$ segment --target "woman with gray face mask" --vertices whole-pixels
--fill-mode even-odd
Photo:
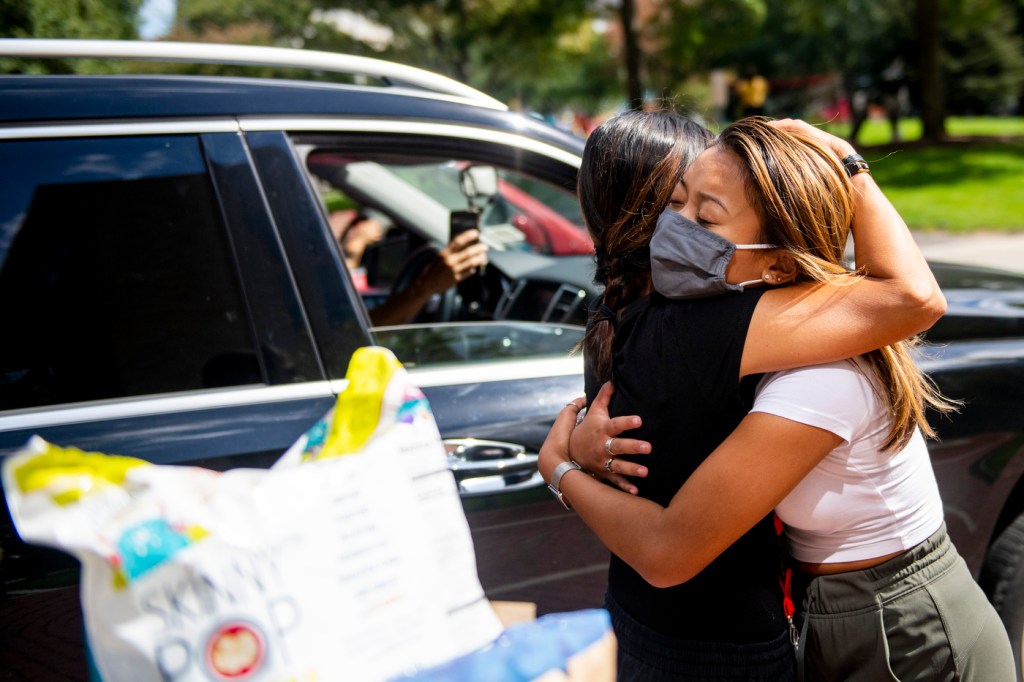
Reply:
[[[574,436],[571,461],[563,416],[541,451],[540,470],[563,501],[572,505],[612,551],[607,602],[620,642],[619,679],[790,679],[793,655],[779,581],[779,555],[770,511],[846,436],[765,412],[745,416],[750,410],[757,373],[856,356],[926,329],[941,314],[945,303],[908,231],[846,142],[798,122],[735,124],[682,177],[662,176],[672,195],[645,210],[624,206],[604,223],[602,197],[615,195],[603,164],[589,165],[587,155],[581,172],[581,201],[598,248],[598,272],[610,285],[587,334],[588,399],[603,381],[614,378],[613,414],[642,414],[609,421],[587,417]],[[946,406],[911,364],[905,347],[886,350],[875,380],[870,372],[849,372],[865,382],[852,382],[869,403],[874,381],[895,390],[895,419],[882,421],[880,447],[902,447],[927,425],[923,420],[924,405]],[[934,540],[925,553],[934,565],[955,561],[955,552],[937,557],[941,516],[928,492],[930,469],[915,454],[904,468],[915,489],[931,502],[909,523],[913,545]],[[685,217],[664,216],[651,247],[656,286],[666,275],[676,302],[636,283],[641,276],[615,265],[643,246],[639,225],[652,223],[666,203]],[[857,260],[867,274],[846,275],[842,259],[851,226],[857,238]],[[684,232],[695,239],[659,264],[661,237],[678,240]],[[572,473],[579,466],[605,476],[636,497]],[[987,651],[1001,663],[1009,650],[986,630]],[[608,136],[588,144],[591,164],[610,146]],[[992,625],[986,615],[967,626],[968,635]],[[622,460],[615,455],[652,451],[639,463]],[[624,429],[648,442],[616,437]],[[587,196],[599,197],[588,214]],[[631,184],[659,185],[649,178]],[[886,554],[869,557],[884,563]]]

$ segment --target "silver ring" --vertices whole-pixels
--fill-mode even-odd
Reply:
[[[564,405],[573,407],[579,414],[579,412],[581,408],[574,402],[569,402]]]
[[[611,437],[606,440],[604,445],[605,451],[610,455],[614,456],[612,449],[612,443],[615,437]]]
[[[612,472],[612,468],[611,468],[614,457],[609,457],[607,461],[605,463],[604,467],[608,472]]]

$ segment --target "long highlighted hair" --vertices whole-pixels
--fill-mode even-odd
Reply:
[[[713,143],[737,155],[744,169],[747,197],[761,219],[762,229],[759,241],[783,246],[796,259],[798,274],[796,280],[836,284],[862,277],[863,273],[849,270],[844,263],[846,243],[852,226],[854,210],[854,187],[834,153],[808,137],[781,130],[762,118],[747,118],[732,123],[721,132]],[[927,408],[942,413],[955,409],[956,404],[942,396],[931,380],[922,373],[912,358],[912,349],[920,340],[916,337],[869,352],[863,356],[877,379],[879,398],[890,407],[892,423],[884,445],[885,450],[896,450],[905,446],[917,427],[929,438],[936,435],[926,419]]]

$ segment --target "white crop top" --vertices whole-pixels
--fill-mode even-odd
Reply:
[[[886,405],[876,397],[874,376],[861,358],[765,375],[758,387],[752,411],[771,414],[830,431],[845,441],[820,462],[775,509],[785,526],[785,535],[791,555],[798,560],[811,563],[832,563],[869,559],[908,549],[934,534],[944,520],[941,500],[922,433],[916,431],[908,445],[900,452],[881,452],[890,423]]]

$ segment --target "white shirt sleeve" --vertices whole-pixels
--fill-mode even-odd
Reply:
[[[771,414],[829,431],[849,443],[869,426],[873,407],[876,403],[872,382],[865,373],[869,369],[863,364],[849,360],[767,374],[758,386],[752,411]]]

